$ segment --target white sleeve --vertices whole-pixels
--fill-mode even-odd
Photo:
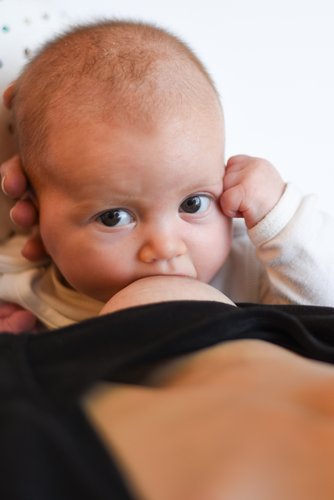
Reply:
[[[334,218],[319,210],[316,196],[312,195],[304,196],[293,186],[288,184],[282,198],[267,216],[249,231],[249,237],[255,246],[257,257],[264,267],[264,272],[260,288],[260,300],[264,303],[287,303],[330,306],[334,306]]]

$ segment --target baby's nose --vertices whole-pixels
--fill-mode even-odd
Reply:
[[[149,236],[141,247],[139,253],[139,259],[145,263],[150,263],[162,260],[170,260],[179,256],[183,255],[188,251],[185,243],[181,237],[171,231],[163,231],[161,230]]]

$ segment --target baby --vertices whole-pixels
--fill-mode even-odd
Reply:
[[[0,299],[15,303],[33,312],[47,328],[54,328],[97,315],[105,303],[126,286],[142,278],[152,276],[181,276],[212,284],[226,293],[232,300],[277,303],[334,304],[334,286],[333,265],[322,247],[333,240],[333,220],[316,210],[314,197],[302,197],[296,188],[285,184],[275,168],[264,160],[240,155],[224,161],[224,117],[218,94],[204,66],[184,43],[168,32],[148,24],[122,21],[108,21],[76,28],[46,45],[26,67],[16,82],[12,105],[17,141],[23,167],[30,184],[30,194],[39,212],[40,235],[53,264],[42,262],[37,266],[20,256],[23,236],[14,236],[0,247]],[[232,249],[232,220],[235,216],[246,222],[235,229]]]

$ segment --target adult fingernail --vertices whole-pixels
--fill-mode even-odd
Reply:
[[[13,217],[13,212],[15,208],[16,207],[12,207],[9,212],[9,216],[11,221],[12,221],[12,223],[16,225],[16,223]]]
[[[8,195],[8,193],[5,188],[5,181],[6,177],[4,175],[1,180],[1,188],[4,194]]]

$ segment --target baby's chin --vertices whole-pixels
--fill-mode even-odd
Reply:
[[[222,302],[226,304],[235,305],[231,300],[218,290],[210,285],[191,278],[178,276],[151,276],[136,280],[117,293],[105,304],[100,313],[102,315],[137,306],[162,302],[189,300]]]

